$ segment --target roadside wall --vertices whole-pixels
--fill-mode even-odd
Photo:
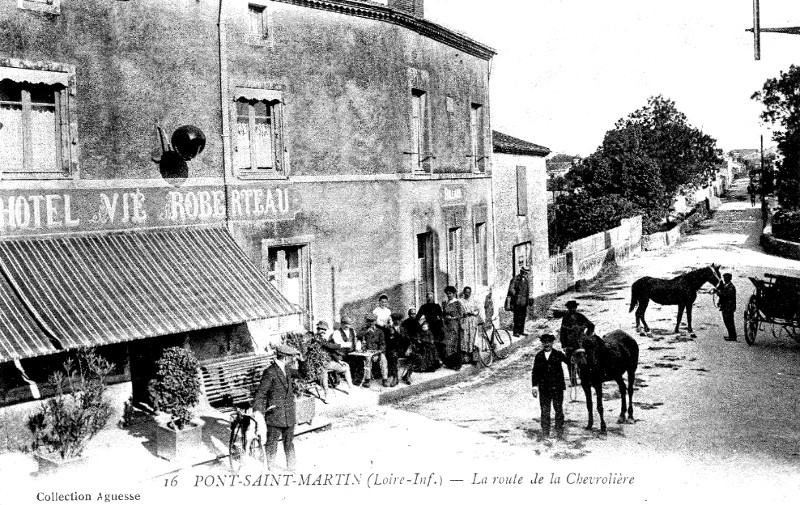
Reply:
[[[597,277],[605,268],[622,263],[641,252],[642,230],[642,220],[640,215],[629,219],[624,219],[618,227],[583,238],[569,244],[564,253],[549,257],[549,274],[541,296],[537,300],[534,306],[540,308],[537,313],[545,312],[554,298],[559,294]]]

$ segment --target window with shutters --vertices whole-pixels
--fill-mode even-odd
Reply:
[[[279,91],[237,88],[237,97],[235,101],[235,108],[233,164],[238,175],[245,178],[282,178],[286,176],[283,152],[282,123],[281,113],[282,107]]]
[[[473,103],[470,110],[470,135],[471,151],[470,155],[471,163],[472,172],[484,173],[485,169],[484,134],[484,130],[483,109],[482,105]]]
[[[516,166],[516,178],[517,200],[517,216],[526,216],[528,213],[528,203],[527,186],[526,167],[524,166]]]
[[[411,118],[411,137],[412,143],[411,147],[412,171],[417,174],[426,174],[431,173],[433,156],[430,150],[430,121],[428,111],[428,100],[427,93],[421,90],[416,89],[412,89],[411,98],[412,105]]]
[[[448,284],[454,286],[460,290],[463,286],[463,255],[462,234],[461,227],[448,228],[448,252],[447,256],[448,260]]]
[[[486,224],[485,222],[474,223],[474,244],[476,271],[476,282],[481,286],[488,286],[488,256],[487,247]]]
[[[70,78],[75,71],[60,72],[39,70],[18,64],[14,66],[0,66],[0,177],[8,179],[46,179],[67,177],[71,174],[72,148],[73,140],[70,134]],[[49,68],[57,65],[41,65]]]
[[[266,5],[248,4],[249,28],[250,42],[261,43],[269,39],[269,33],[267,11]]]

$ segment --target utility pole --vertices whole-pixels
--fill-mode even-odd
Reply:
[[[746,29],[747,32],[752,32],[754,35],[754,60],[760,60],[761,50],[761,40],[760,36],[761,32],[782,33],[800,35],[800,27],[768,28],[761,28],[760,23],[760,9],[759,0],[753,0],[753,28]]]

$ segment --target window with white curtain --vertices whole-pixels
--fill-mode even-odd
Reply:
[[[70,171],[70,136],[68,104],[69,95],[67,86],[68,74],[35,70],[25,68],[0,66],[0,172],[4,178],[48,178],[68,176]]]

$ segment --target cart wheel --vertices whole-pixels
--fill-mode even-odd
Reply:
[[[756,334],[759,327],[759,313],[756,301],[756,297],[754,294],[750,299],[744,313],[744,332],[745,340],[749,346],[755,343]]]

